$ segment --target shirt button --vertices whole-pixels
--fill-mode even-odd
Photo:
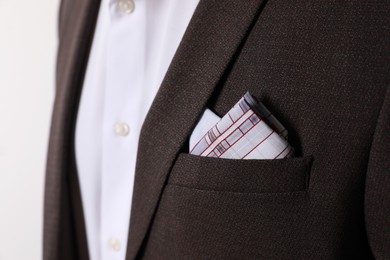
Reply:
[[[120,251],[121,247],[120,241],[116,239],[110,239],[108,242],[108,244],[111,249],[112,250],[117,252]]]
[[[125,123],[123,122],[119,122],[115,124],[115,126],[114,130],[116,135],[121,136],[127,136],[129,134],[130,130],[129,126]]]
[[[135,8],[135,5],[133,0],[120,0],[118,4],[119,11],[123,14],[129,14],[133,12]]]

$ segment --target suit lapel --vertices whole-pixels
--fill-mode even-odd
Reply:
[[[97,15],[99,6],[99,0],[86,0],[84,1],[62,1],[62,14],[60,18],[61,23],[59,35],[61,39],[59,48],[57,74],[55,106],[53,112],[46,173],[44,216],[44,242],[43,259],[67,259],[78,248],[74,246],[74,239],[71,228],[70,219],[67,206],[69,202],[70,195],[68,189],[69,176],[73,153],[73,145],[76,114],[82,84]],[[82,246],[86,246],[86,241],[81,241]]]
[[[243,1],[221,0],[201,0],[190,23],[145,121],[141,133],[137,161],[127,254],[127,259],[132,259],[136,257],[149,228],[169,172],[181,148],[185,146],[187,140],[196,122],[215,88],[220,82],[234,57],[252,26],[266,0],[249,0]]]

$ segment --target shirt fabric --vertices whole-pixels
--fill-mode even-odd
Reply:
[[[84,82],[78,114],[75,141],[76,158],[85,220],[89,255],[92,260],[106,259],[125,260],[133,189],[137,148],[140,130],[147,113],[164,77],[196,7],[199,0],[133,0],[102,0]],[[127,9],[127,14],[123,9],[134,3],[134,10]]]

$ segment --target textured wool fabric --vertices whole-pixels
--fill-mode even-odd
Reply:
[[[250,193],[277,192],[284,192],[301,191],[306,189],[312,161],[312,157],[301,157],[282,160],[238,160],[215,158],[208,157],[204,158],[183,153],[178,156],[169,178],[169,183],[190,188],[219,191],[246,192]],[[185,172],[181,171],[185,168]]]
[[[390,197],[389,193],[390,181],[390,159],[389,161],[390,148],[390,88],[388,88],[384,103],[380,114],[374,136],[367,173],[365,200],[365,212],[367,227],[368,238],[371,246],[376,253],[376,257],[379,259],[385,259],[389,257],[390,233],[390,208],[387,206],[390,205]]]
[[[387,0],[362,1],[354,0],[343,1],[219,0],[201,0],[144,123],[139,144],[127,255],[127,259],[200,259],[205,258],[262,259],[297,259],[390,258],[389,138],[390,82],[390,7]],[[47,168],[45,202],[44,259],[87,259],[85,238],[77,175],[72,164],[74,157],[74,128],[79,98],[98,8],[98,0],[63,0],[60,16],[60,41],[58,61],[57,87]],[[275,161],[226,161],[213,158],[197,158],[187,154],[189,136],[206,107],[223,116],[239,99],[248,90],[269,108],[288,130],[290,143],[295,149],[295,158]]]

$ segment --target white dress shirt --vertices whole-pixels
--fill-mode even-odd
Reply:
[[[95,260],[103,259],[120,260],[125,259],[128,234],[138,140],[141,127],[152,102],[158,90],[196,7],[199,0],[102,0],[93,42],[88,64],[77,118],[75,144],[77,165],[83,205],[90,259]]]

